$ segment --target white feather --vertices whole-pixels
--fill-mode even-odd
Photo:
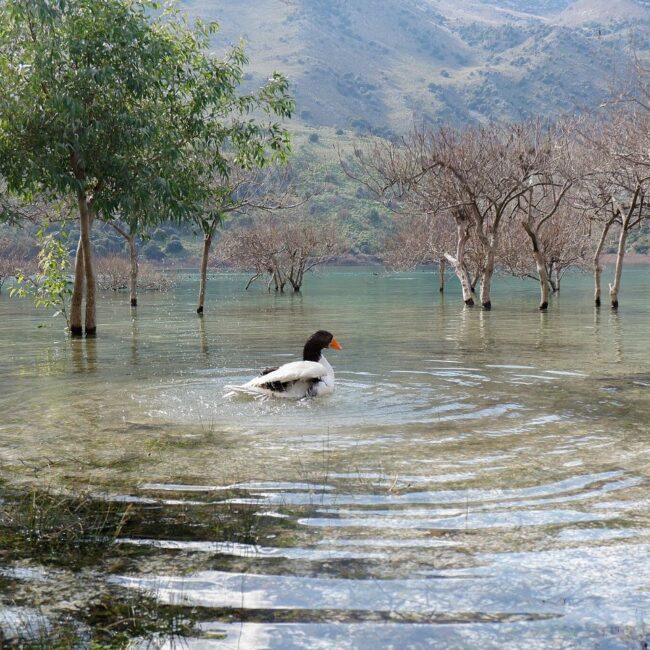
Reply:
[[[278,382],[283,383],[303,380],[318,379],[324,376],[328,370],[320,363],[308,361],[298,361],[285,364],[273,371],[264,375],[258,376],[246,383],[245,386],[252,387],[261,386],[268,383]]]
[[[332,368],[325,358],[321,356],[321,362],[301,361],[288,363],[269,373],[258,376],[243,385],[229,385],[225,387],[229,392],[224,396],[228,397],[237,394],[252,396],[257,398],[273,396],[288,399],[299,399],[309,396],[318,396],[330,393],[334,386],[334,374]],[[276,382],[285,383],[293,383],[284,391],[271,390],[265,385]],[[315,379],[321,380],[314,384]]]

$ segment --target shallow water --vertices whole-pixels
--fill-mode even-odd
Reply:
[[[96,341],[67,341],[57,321],[23,303],[0,296],[0,459],[3,476],[13,482],[63,486],[88,485],[112,499],[190,509],[224,501],[254,505],[257,516],[291,525],[291,537],[269,535],[253,544],[154,538],[123,539],[120,543],[178,550],[201,557],[237,558],[237,564],[178,573],[172,561],[145,576],[119,572],[107,579],[114,584],[155,593],[160,601],[250,612],[243,623],[202,623],[203,634],[188,643],[195,648],[439,647],[640,648],[650,634],[650,354],[650,269],[626,269],[620,313],[593,309],[589,277],[569,277],[546,315],[537,312],[535,286],[508,279],[496,282],[493,312],[462,308],[455,285],[443,299],[431,273],[384,274],[365,269],[329,271],[310,278],[302,296],[269,296],[260,289],[244,292],[242,275],[215,275],[205,318],[194,317],[195,278],[185,278],[170,295],[142,294],[137,314],[129,310],[124,295],[105,295],[99,314],[100,336]],[[243,382],[261,368],[297,358],[307,335],[320,328],[332,330],[344,349],[327,355],[338,376],[334,397],[303,402],[257,401],[223,397],[225,384]],[[267,612],[285,612],[280,622]],[[226,638],[209,638],[218,629]]]

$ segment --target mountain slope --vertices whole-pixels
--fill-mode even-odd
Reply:
[[[217,50],[244,37],[250,57],[251,83],[259,83],[275,68],[290,76],[298,103],[298,118],[307,125],[401,132],[415,117],[464,123],[491,119],[519,119],[528,115],[551,114],[596,105],[610,88],[633,35],[641,45],[650,35],[650,8],[645,0],[336,0],[188,0],[183,4],[192,15],[221,22],[223,30],[214,43]]]

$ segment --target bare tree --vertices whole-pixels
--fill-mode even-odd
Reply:
[[[575,220],[568,228],[555,217],[559,215],[567,219],[576,215],[565,207],[568,203],[568,194],[580,176],[580,168],[574,164],[572,140],[573,130],[569,122],[548,126],[535,122],[530,122],[517,131],[517,143],[511,150],[519,165],[527,169],[528,187],[517,199],[513,215],[528,237],[530,245],[526,247],[532,254],[540,287],[540,310],[547,310],[549,302],[549,291],[553,284],[552,278],[553,270],[559,271],[558,264],[564,264],[573,257],[557,238],[569,235],[570,227],[576,228]]]
[[[600,281],[602,272],[600,258],[604,245],[614,230],[618,231],[616,262],[613,281],[609,285],[609,295],[612,308],[617,309],[619,305],[619,297],[627,240],[630,232],[650,216],[647,205],[650,188],[650,156],[648,134],[650,127],[650,112],[629,111],[625,108],[608,114],[606,120],[597,120],[582,130],[583,144],[595,170],[582,185],[581,198],[584,208],[589,211],[592,221],[599,224],[600,234],[594,255],[595,301],[598,307],[601,301]]]
[[[35,272],[37,268],[37,259],[38,248],[31,244],[13,239],[13,238],[4,237],[0,239],[0,293],[6,281],[20,273],[25,276],[29,276]]]
[[[443,132],[435,133],[414,129],[407,137],[392,143],[375,138],[356,145],[353,158],[345,160],[339,151],[340,163],[348,176],[360,182],[397,215],[398,222],[393,241],[389,246],[388,257],[390,264],[404,268],[436,257],[450,263],[461,284],[463,300],[466,305],[473,306],[473,284],[468,267],[468,247],[472,224],[467,210],[450,200],[445,183],[450,178],[441,172],[441,165],[430,159],[430,149],[441,149],[445,140]],[[448,238],[450,223],[452,236]]]
[[[359,147],[355,152],[355,163],[343,166],[348,174],[360,180],[377,195],[409,207],[411,211],[452,218],[456,229],[455,248],[444,252],[445,258],[451,263],[461,284],[465,304],[473,305],[472,284],[468,269],[467,253],[470,247],[481,254],[480,272],[481,302],[484,309],[491,309],[491,284],[496,265],[502,223],[513,214],[518,201],[535,183],[540,164],[540,150],[534,149],[525,156],[516,155],[523,146],[527,146],[527,127],[523,125],[502,126],[497,124],[466,129],[462,132],[444,128],[434,131],[414,129],[409,136],[392,145],[372,143],[363,150]]]
[[[97,284],[100,289],[118,291],[132,287],[133,274],[131,261],[117,256],[97,258]],[[173,277],[160,271],[151,265],[147,263],[140,265],[140,272],[138,276],[138,283],[145,289],[159,291],[169,290],[174,284]]]
[[[235,268],[253,272],[245,289],[257,280],[265,278],[267,282],[267,289],[282,293],[287,285],[291,286],[294,292],[300,292],[306,273],[341,253],[344,247],[341,239],[330,224],[320,224],[316,226],[301,220],[297,215],[283,215],[259,214],[251,226],[234,228],[224,233],[220,241],[220,248],[223,259]]]
[[[498,257],[500,266],[507,272],[519,278],[530,278],[541,284],[545,279],[547,290],[542,295],[542,301],[549,290],[555,293],[560,291],[562,277],[568,269],[587,269],[591,255],[592,240],[585,225],[570,205],[566,204],[559,209],[544,225],[536,235],[537,246],[543,253],[544,274],[539,275],[539,260],[531,253],[532,245],[530,236],[517,220],[510,220],[503,233]]]

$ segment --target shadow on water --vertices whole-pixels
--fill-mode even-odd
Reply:
[[[650,313],[642,298],[633,297],[620,313],[592,309],[588,277],[564,280],[562,305],[554,298],[548,313],[538,313],[535,292],[516,282],[502,282],[493,311],[463,308],[455,292],[439,297],[435,276],[425,273],[372,275],[363,269],[315,275],[301,295],[272,296],[261,290],[243,292],[242,276],[216,275],[204,318],[194,316],[194,283],[183,283],[170,295],[143,294],[136,314],[121,296],[104,296],[99,338],[67,341],[23,303],[0,304],[6,335],[0,342],[1,469],[6,482],[0,496],[0,623],[3,645],[171,645],[181,641],[187,648],[439,647],[642,648],[648,639],[650,533],[647,423],[650,419],[650,367],[641,341],[650,334]],[[225,385],[245,381],[264,367],[299,358],[305,335],[320,328],[332,330],[344,348],[327,355],[337,372],[337,391],[331,399],[295,403],[224,398]],[[630,294],[646,280],[641,271],[630,270]]]

